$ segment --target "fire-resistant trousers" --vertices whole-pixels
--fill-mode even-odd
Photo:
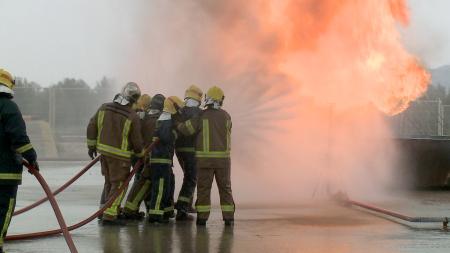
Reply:
[[[182,211],[187,212],[192,202],[193,195],[195,191],[197,180],[196,160],[194,152],[176,152],[177,157],[181,167],[184,174],[182,186],[178,196],[177,202],[175,208]]]
[[[131,188],[127,198],[123,212],[130,214],[139,212],[140,206],[143,200],[147,198],[150,193],[151,183],[151,166],[147,165],[143,170],[140,177],[136,180],[134,182]]]
[[[112,198],[114,194],[122,185],[126,180],[130,174],[131,162],[119,159],[114,157],[110,157],[102,155],[101,158],[102,175],[103,175],[105,179],[104,190],[104,195],[107,202]],[[103,220],[116,220],[120,210],[121,203],[123,199],[126,192],[126,189],[120,193],[120,194],[114,201],[112,205],[103,213]]]
[[[165,212],[170,216],[169,214],[173,214],[174,210],[174,203],[175,185],[175,175],[173,172],[173,170],[171,166],[170,169],[170,180],[169,197],[169,205],[170,206],[166,207]]]
[[[152,163],[151,168],[152,172],[150,204],[149,211],[149,218],[153,218],[157,219],[160,218],[170,211],[173,211],[173,207],[171,207],[170,201],[171,179],[172,169],[170,164],[156,163]]]
[[[231,183],[231,171],[230,167],[225,168],[198,168],[197,195],[196,207],[197,211],[197,219],[201,219],[206,220],[209,218],[211,207],[211,197],[210,199],[212,184],[215,177],[216,180],[220,197],[220,201],[223,219],[226,220],[234,220],[235,205],[232,194]]]
[[[16,202],[16,198],[18,186],[16,185],[0,185],[0,227],[1,231],[0,238],[0,248],[3,248],[4,239],[6,236],[9,225],[15,208]]]

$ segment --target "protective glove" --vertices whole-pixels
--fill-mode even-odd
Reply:
[[[40,170],[39,165],[37,161],[32,161],[30,162],[29,162],[31,166],[32,167],[36,170],[39,171]]]
[[[132,167],[136,167],[135,166],[141,158],[138,157],[134,155],[132,155],[131,158],[131,163]]]
[[[97,152],[95,148],[89,148],[88,153],[89,156],[93,161],[97,155]]]

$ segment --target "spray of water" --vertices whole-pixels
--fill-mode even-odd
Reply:
[[[429,77],[416,58],[404,49],[398,31],[398,25],[408,25],[408,9],[404,0],[286,0],[272,1],[266,0],[244,1],[183,0],[173,1],[154,0],[129,3],[135,7],[135,42],[130,48],[127,59],[119,68],[127,71],[121,78],[139,80],[149,93],[162,92],[168,95],[182,95],[185,88],[194,83],[205,89],[212,85],[222,86],[226,94],[225,107],[233,116],[233,182],[238,201],[267,202],[296,201],[304,197],[309,198],[322,188],[342,189],[353,195],[371,196],[382,191],[391,180],[397,157],[388,128],[384,120],[386,114],[393,115],[407,108],[410,102],[422,95],[428,86]]]

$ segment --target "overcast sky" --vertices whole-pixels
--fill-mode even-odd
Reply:
[[[8,69],[17,76],[21,76],[36,81],[44,86],[55,83],[65,77],[74,77],[81,78],[92,84],[103,76],[116,77],[120,75],[115,67],[114,61],[129,61],[128,53],[138,42],[135,30],[134,32],[136,11],[132,4],[138,0],[129,1],[121,0],[0,0],[0,67]],[[405,43],[410,50],[417,54],[428,67],[436,67],[441,65],[450,64],[450,0],[409,0],[412,15],[410,27],[402,32]]]

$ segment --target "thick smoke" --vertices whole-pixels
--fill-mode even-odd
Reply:
[[[225,90],[225,108],[233,116],[233,172],[234,190],[239,202],[267,202],[296,201],[328,189],[342,189],[353,195],[373,196],[385,190],[392,177],[396,156],[382,112],[395,115],[426,90],[428,75],[400,43],[397,25],[408,23],[408,13],[404,2],[400,0],[335,1],[331,0],[295,0],[272,1],[265,0],[245,1],[183,0],[173,1],[155,0],[130,2],[135,14],[135,28],[130,33],[134,42],[129,48],[127,58],[118,68],[127,72],[122,79],[138,80],[149,93],[162,92],[167,95],[182,96],[185,88],[191,84],[197,84],[205,90],[212,85],[219,85]]]

